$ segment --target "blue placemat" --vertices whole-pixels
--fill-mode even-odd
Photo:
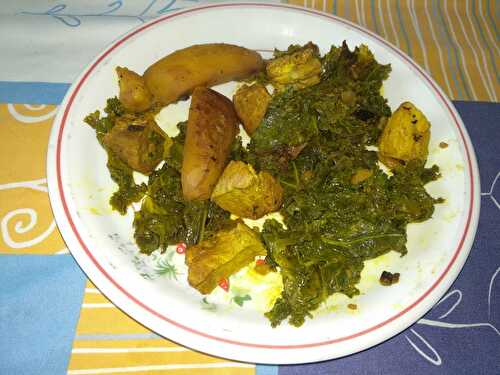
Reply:
[[[30,255],[2,255],[0,259],[0,375],[50,375],[65,374],[70,357],[75,328],[80,311],[85,283],[85,277],[71,255],[46,256]]]

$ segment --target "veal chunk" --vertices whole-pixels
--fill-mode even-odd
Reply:
[[[233,100],[236,112],[241,121],[246,132],[251,136],[259,126],[266,113],[269,104],[272,98],[264,86],[260,84],[254,84],[250,86],[245,85],[238,89],[233,98]]]
[[[103,141],[107,148],[111,150],[114,154],[131,168],[136,171],[149,175],[156,167],[162,159],[164,148],[164,143],[170,140],[157,125],[150,114],[140,115],[125,114],[117,119],[113,128],[104,136]]]

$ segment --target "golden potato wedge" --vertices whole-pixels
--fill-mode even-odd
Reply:
[[[391,159],[396,159],[405,162],[410,160],[417,159],[424,161],[427,159],[430,136],[430,124],[423,113],[410,102],[404,102],[399,107],[392,115],[385,126],[379,141],[379,159],[383,162]]]
[[[183,195],[186,200],[202,200],[209,199],[213,189],[219,177],[227,164],[230,148],[238,132],[238,120],[231,101],[224,96],[210,89],[203,87],[199,87],[194,90],[190,106],[183,155],[183,162],[181,172],[181,178]]]
[[[245,218],[257,219],[268,213],[276,211],[281,207],[283,195],[283,190],[280,184],[269,173],[261,171],[258,175],[252,166],[240,161],[231,161],[227,166],[218,181],[212,193],[211,199],[222,208],[237,216]]]
[[[244,85],[239,88],[233,97],[233,101],[237,115],[241,121],[246,132],[251,136],[256,129],[257,129],[265,115],[268,105],[272,98],[264,86],[260,84],[254,84],[250,86]]]
[[[238,271],[245,266],[254,261],[255,257],[261,255],[266,255],[267,251],[259,239],[257,234],[242,222],[238,221],[233,228],[221,230],[212,237],[199,243],[187,249],[185,261],[188,268],[188,280],[189,284],[203,294],[208,294],[216,288],[220,280],[227,278]]]
[[[125,109],[132,112],[142,112],[148,110],[152,105],[152,96],[145,84],[144,79],[138,74],[124,67],[117,67],[116,70],[119,80],[119,99]]]
[[[215,43],[211,44],[194,45],[174,52],[161,59],[149,67],[143,75],[146,85],[156,101],[162,105],[166,105],[176,101],[181,97],[191,94],[195,87],[204,85],[208,87],[226,82],[245,78],[257,72],[263,68],[263,60],[257,52],[235,45]]]

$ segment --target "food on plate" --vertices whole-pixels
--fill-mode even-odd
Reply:
[[[400,273],[392,273],[388,271],[383,271],[379,279],[380,283],[384,286],[389,286],[398,283],[400,278]]]
[[[134,238],[139,248],[142,253],[149,254],[158,249],[165,249],[170,245],[174,245],[182,242],[189,246],[197,243],[204,238],[209,237],[225,226],[229,218],[229,213],[225,211],[212,202],[208,201],[184,201],[182,193],[180,172],[166,162],[161,168],[149,177],[148,187],[140,209],[134,215]]]
[[[253,261],[256,256],[262,256],[266,254],[266,250],[259,239],[259,235],[241,221],[236,221],[231,228],[220,230],[213,236],[193,246],[187,248],[185,260],[189,270],[188,275],[188,280],[189,284],[203,294],[208,294],[213,291],[221,280],[228,277]]]
[[[156,167],[163,158],[165,143],[170,139],[158,126],[152,116],[137,116],[128,114],[124,114],[116,119],[115,123],[111,130],[106,133],[103,138],[104,145],[131,168],[136,171],[149,175]]]
[[[275,53],[276,57],[270,60],[266,65],[266,71],[268,78],[277,90],[282,90],[288,87],[299,89],[314,85],[320,82],[320,78],[322,71],[322,67],[320,58],[319,49],[315,44],[309,42],[304,46],[294,45],[289,47],[288,51]]]
[[[332,48],[322,59],[322,75],[319,84],[298,90],[289,89],[274,94],[263,121],[251,138],[248,158],[256,170],[265,170],[277,177],[284,189],[283,205],[280,210],[284,225],[270,219],[263,224],[262,236],[268,251],[267,262],[279,269],[283,279],[283,292],[267,315],[274,327],[284,320],[295,326],[301,326],[307,317],[333,293],[342,293],[350,297],[359,293],[357,287],[364,261],[391,251],[406,254],[406,227],[408,223],[422,221],[431,217],[436,201],[425,191],[424,184],[438,177],[437,168],[426,169],[422,160],[410,161],[390,178],[377,165],[378,153],[367,146],[376,146],[382,132],[381,126],[391,114],[385,98],[379,93],[383,82],[388,76],[391,66],[379,64],[364,45],[351,50],[345,44]]]
[[[391,160],[387,163],[387,159],[393,159],[400,162],[407,162],[414,159],[426,161],[428,153],[428,146],[430,138],[430,125],[424,114],[410,102],[404,102],[399,107],[390,117],[382,133],[379,143],[379,153],[382,163],[385,160],[389,167],[395,162]]]
[[[164,165],[150,175],[145,196],[142,202],[140,210],[135,212],[133,224],[135,241],[142,253],[149,254],[158,249],[164,250],[169,246],[183,242],[188,246],[193,245],[206,238],[211,236],[227,224],[230,214],[209,200],[201,201],[186,201],[183,196],[181,182],[181,173],[184,144],[186,136],[186,122],[182,122],[177,125],[179,132],[172,140]]]
[[[121,214],[125,214],[128,206],[141,200],[147,188],[145,184],[136,184],[133,177],[133,169],[109,148],[105,144],[104,139],[114,126],[117,119],[126,114],[120,101],[116,98],[108,99],[107,104],[104,110],[106,116],[101,116],[100,111],[96,111],[85,117],[84,121],[95,130],[98,141],[106,150],[108,157],[107,166],[112,179],[118,186],[118,190],[113,193],[110,199],[110,205]]]
[[[183,195],[186,200],[202,200],[209,199],[214,188],[228,161],[231,146],[238,132],[238,120],[231,101],[215,91],[204,87],[197,87],[193,92],[189,113],[183,156],[182,170],[181,174]]]
[[[256,73],[263,68],[263,59],[257,52],[235,45],[218,43],[206,44],[194,45],[171,53],[150,66],[143,75],[146,85],[156,101],[163,106],[174,102],[192,93],[197,86],[204,86],[208,87],[230,81],[243,79]]]
[[[233,98],[233,101],[236,112],[247,134],[251,136],[260,124],[267,110],[268,105],[271,100],[271,96],[263,85],[258,83],[255,83],[251,85],[244,85],[238,89]]]
[[[231,161],[227,166],[218,181],[212,193],[211,199],[218,205],[225,210],[233,214],[243,218],[258,219],[267,214],[278,210],[281,206],[282,202],[283,190],[280,184],[273,176],[266,172],[262,171],[257,174],[252,166],[241,161]]]
[[[85,119],[96,131],[97,137],[107,151],[111,175],[120,187],[111,199],[112,206],[124,213],[131,202],[141,200],[140,208],[134,214],[134,238],[141,252],[148,254],[182,242],[187,245],[186,259],[189,284],[203,294],[210,294],[219,283],[255,261],[255,273],[265,278],[279,273],[282,280],[281,294],[265,314],[273,327],[287,321],[294,326],[301,326],[333,294],[340,293],[352,298],[360,293],[357,287],[365,262],[391,251],[406,255],[407,224],[425,221],[433,216],[434,205],[444,200],[431,197],[424,188],[427,183],[440,177],[438,166],[426,167],[431,124],[411,102],[405,102],[393,114],[381,92],[382,84],[388,77],[392,67],[377,62],[370,50],[364,44],[350,50],[345,42],[321,56],[318,47],[311,43],[276,52],[262,71],[262,60],[252,52],[233,46],[219,44],[189,47],[168,56],[148,69],[143,77],[156,102],[151,109],[137,113],[135,107],[110,99],[103,118],[97,110]],[[158,135],[152,115],[160,104],[165,105],[193,92],[187,122],[178,123],[179,132],[175,137],[158,139],[146,169],[138,161],[143,156],[140,149],[151,143],[139,142],[131,132],[148,131]],[[233,95],[234,104],[224,96],[204,86],[246,76],[257,74]],[[149,174],[148,184],[134,184],[132,168]],[[238,116],[251,140],[244,145],[238,133]],[[397,274],[382,277],[380,282],[397,282]],[[259,219],[257,227],[249,227],[242,220]],[[391,174],[381,169],[379,160],[391,167]],[[215,66],[221,66],[225,78],[213,71]],[[163,165],[155,167],[160,153]],[[273,85],[272,95],[263,85]],[[192,74],[176,67],[183,64]]]
[[[153,103],[153,98],[146,85],[142,76],[124,67],[117,67],[116,70],[118,76],[119,88],[119,99],[125,109],[132,112],[142,112],[150,109]]]

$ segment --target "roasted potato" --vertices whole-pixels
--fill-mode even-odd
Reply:
[[[231,161],[225,169],[213,191],[211,198],[217,205],[233,214],[244,218],[257,219],[268,213],[278,210],[282,204],[283,190],[280,184],[269,173],[265,172],[256,173],[252,166],[240,161]]]
[[[430,124],[423,113],[410,102],[404,102],[399,107],[392,115],[385,126],[379,141],[379,158],[382,162],[390,167],[393,166],[394,159],[404,162],[415,159],[426,161],[428,154],[428,146],[430,138]]]
[[[166,105],[176,101],[180,98],[190,94],[198,86],[211,86],[234,80],[243,79],[257,72],[263,68],[263,60],[257,52],[241,47],[233,45],[216,43],[191,46],[174,52],[161,59],[149,67],[143,75],[146,85],[156,101],[162,105]]]
[[[181,176],[183,195],[186,200],[202,200],[209,199],[213,189],[219,177],[227,164],[230,148],[238,132],[238,120],[231,101],[224,96],[210,89],[203,87],[197,87],[193,93],[189,113],[183,155],[183,162],[181,172]]]
[[[233,98],[233,101],[237,115],[241,121],[246,132],[251,136],[256,129],[257,129],[265,115],[268,105],[271,100],[271,96],[263,85],[259,84],[254,84],[250,86],[244,85],[238,89]]]
[[[373,171],[369,169],[361,168],[356,170],[356,171],[351,178],[351,183],[354,185],[361,183],[369,178],[373,175]]]
[[[117,118],[114,127],[103,137],[103,143],[120,159],[128,165],[132,169],[147,175],[151,173],[162,159],[166,145],[168,145],[171,140],[158,126],[154,121],[152,115],[136,116],[132,114],[126,114]]]
[[[119,80],[119,99],[125,109],[132,112],[142,112],[148,110],[152,105],[152,96],[145,84],[144,79],[138,74],[124,67],[117,67],[116,70]]]
[[[198,244],[187,249],[185,261],[188,268],[188,281],[191,286],[195,288],[203,294],[208,294],[213,291],[221,280],[228,277],[253,261],[257,255],[266,255],[267,251],[259,240],[258,235],[242,222],[238,221],[234,227],[221,230],[207,240],[204,240]]]
[[[310,42],[300,48],[284,54],[269,61],[266,67],[266,74],[276,89],[281,90],[289,86],[299,89],[314,85],[320,82],[321,66],[319,51],[318,47],[314,44]]]

